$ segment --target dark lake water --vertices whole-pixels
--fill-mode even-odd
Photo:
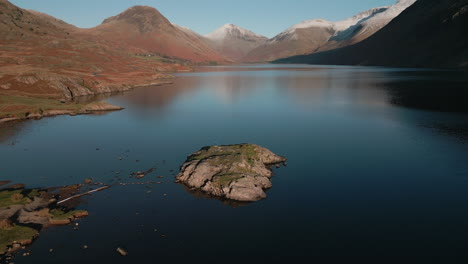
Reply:
[[[86,198],[80,207],[89,211],[91,216],[79,221],[81,227],[76,232],[71,226],[51,228],[44,231],[30,248],[31,256],[15,258],[15,263],[140,263],[175,258],[246,256],[440,256],[444,259],[464,259],[468,254],[468,80],[466,72],[359,67],[327,67],[263,65],[252,66],[200,68],[198,72],[182,74],[170,85],[140,88],[110,97],[107,101],[127,108],[122,111],[100,115],[62,116],[4,126],[0,131],[0,178],[33,187],[57,186],[78,183],[89,177],[108,184],[117,182],[115,171],[121,171],[121,182],[161,181],[150,188],[146,185],[116,186]],[[273,186],[267,193],[267,199],[246,205],[239,205],[190,193],[174,182],[174,177],[187,155],[206,145],[244,143],[258,144],[288,158],[288,166],[274,171]],[[141,180],[128,178],[129,173],[156,167],[156,172]],[[119,246],[127,247],[129,255],[123,258],[114,251]]]

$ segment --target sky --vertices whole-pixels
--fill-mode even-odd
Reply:
[[[345,19],[370,8],[394,4],[397,0],[81,0],[77,1],[61,0],[10,0],[10,2],[22,8],[36,10],[54,16],[78,27],[87,28],[97,26],[106,18],[117,14],[134,5],[148,5],[156,8],[173,23],[190,28],[203,35],[211,32],[225,24],[232,23],[268,37],[272,37],[293,25],[305,20],[320,18],[332,21],[337,21]]]

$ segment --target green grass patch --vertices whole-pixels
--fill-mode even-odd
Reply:
[[[31,200],[23,195],[23,189],[19,189],[21,190],[16,190],[8,191],[10,190],[0,191],[0,208],[3,207],[7,207],[13,205],[20,204],[24,205],[31,201]]]
[[[201,150],[197,155],[193,155],[189,157],[189,161],[202,160],[208,158],[225,157],[225,159],[213,159],[213,162],[223,163],[230,163],[239,161],[239,159],[244,158],[247,160],[250,165],[254,165],[255,160],[257,160],[258,153],[255,145],[249,144],[239,144],[241,145],[217,146],[207,147]]]
[[[26,241],[30,242],[29,241],[36,237],[38,233],[38,231],[32,228],[16,225],[11,228],[7,229],[0,229],[0,254],[2,254],[6,253],[7,248],[15,242],[23,243]]]
[[[193,156],[191,156],[189,160],[192,161],[197,160],[201,160],[205,159],[209,157],[216,157],[225,156],[234,155],[237,153],[229,152],[225,152],[217,153],[215,154],[206,152],[199,155]],[[239,153],[238,153],[239,155],[241,154]]]
[[[46,192],[39,190],[41,189],[33,189],[28,192],[30,193],[27,193],[27,197],[31,198],[31,199],[35,197],[39,197],[43,195]]]
[[[48,110],[69,110],[78,111],[85,106],[84,104],[74,103],[62,103],[56,100],[43,98],[30,97],[18,96],[14,96],[0,95],[0,118],[17,117],[21,118],[26,117],[31,114],[40,114]]]
[[[50,211],[50,214],[53,220],[64,220],[71,219],[75,218],[75,215],[81,214],[87,212],[84,210],[76,210],[68,212],[58,209],[54,209]]]
[[[227,173],[229,174],[225,174],[217,176],[213,179],[213,183],[214,183],[220,186],[227,186],[232,182],[237,180],[243,178],[243,175],[238,173]]]

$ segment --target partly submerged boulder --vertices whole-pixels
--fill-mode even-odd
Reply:
[[[286,158],[277,155],[267,149],[257,145],[251,144],[239,144],[237,145],[215,146],[205,147],[189,156],[186,161],[181,167],[180,173],[176,177],[177,181],[184,184],[192,189],[198,189],[215,196],[245,202],[256,201],[266,198],[265,190],[272,187],[270,179],[272,176],[271,166],[286,162]]]

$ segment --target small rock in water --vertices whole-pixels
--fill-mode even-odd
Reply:
[[[86,178],[84,182],[86,183],[84,184],[88,184],[92,183],[92,178]]]
[[[122,256],[127,256],[128,254],[128,252],[122,248],[120,247],[119,247],[115,250]]]

